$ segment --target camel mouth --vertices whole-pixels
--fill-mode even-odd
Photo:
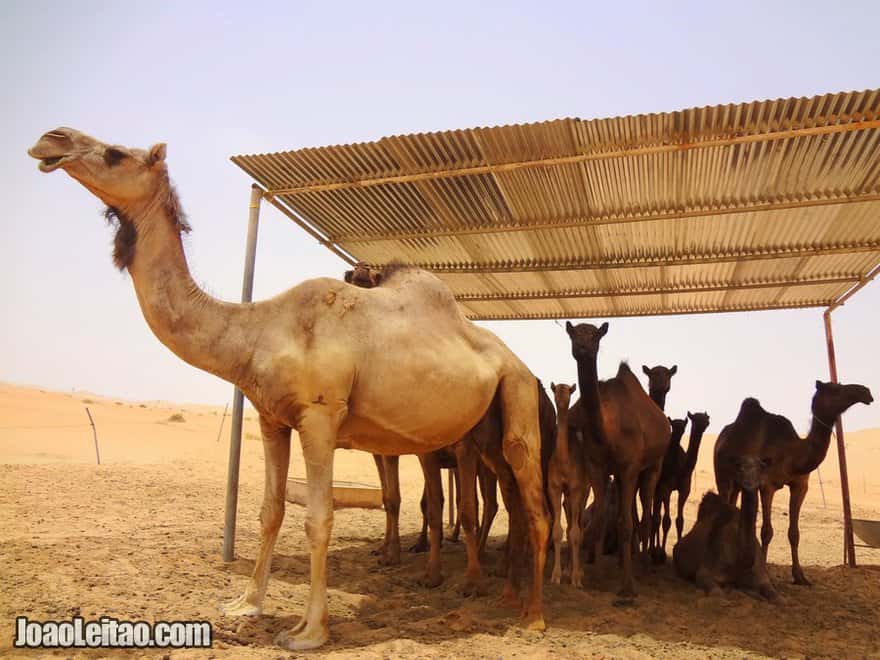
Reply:
[[[41,153],[36,146],[28,151],[28,154],[39,161],[38,167],[41,172],[48,173],[54,171],[74,158],[71,154],[65,153],[57,154],[45,153]]]
[[[68,129],[57,129],[44,134],[35,145],[28,150],[28,155],[38,160],[39,170],[45,173],[52,172],[75,158],[72,140]]]

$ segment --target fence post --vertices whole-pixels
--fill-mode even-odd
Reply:
[[[100,459],[98,441],[95,424],[91,415],[88,407],[85,407],[90,423],[93,433],[96,455],[97,465],[100,465]]]

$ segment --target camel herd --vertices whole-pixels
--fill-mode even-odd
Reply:
[[[465,319],[448,287],[428,272],[396,265],[375,274],[360,266],[342,279],[311,279],[265,302],[238,305],[215,300],[196,285],[187,265],[180,234],[189,229],[168,176],[164,143],[145,150],[109,145],[68,127],[46,132],[29,151],[43,173],[62,169],[108,206],[107,218],[115,228],[114,262],[129,273],[145,319],[156,336],[182,360],[239,386],[259,413],[265,457],[265,489],[260,518],[261,545],[244,594],[222,608],[227,615],[261,614],[273,549],[283,519],[292,429],[298,431],[309,484],[305,529],[311,557],[309,598],[300,621],[275,641],[291,651],[317,648],[328,640],[327,553],[332,525],[333,450],[359,448],[376,456],[386,510],[386,536],[378,552],[381,563],[400,562],[398,455],[418,454],[425,476],[424,507],[428,556],[423,584],[439,585],[442,501],[441,468],[455,465],[460,485],[460,524],[468,554],[464,594],[486,593],[480,559],[497,507],[495,492],[498,485],[509,516],[502,601],[521,607],[524,627],[544,630],[543,589],[547,548],[553,544],[552,581],[562,582],[563,510],[567,521],[571,584],[582,586],[581,545],[588,563],[605,551],[616,551],[621,562],[621,597],[636,596],[633,559],[662,561],[671,524],[670,495],[678,491],[674,564],[679,573],[709,591],[730,583],[775,597],[766,570],[766,550],[772,538],[771,507],[774,492],[787,484],[791,493],[789,532],[794,582],[808,584],[798,560],[798,517],[811,473],[825,457],[834,420],[855,402],[871,403],[871,392],[864,386],[816,382],[812,426],[806,440],[799,437],[788,419],[764,411],[755,399],[745,399],[737,419],[722,430],[715,447],[716,493],[704,495],[694,527],[684,535],[683,511],[708,414],[688,413],[687,419],[670,420],[662,410],[676,367],[644,367],[649,394],[625,362],[612,379],[599,380],[596,357],[609,324],[565,324],[578,376],[577,385],[551,384],[556,409],[541,383],[497,336]],[[755,535],[759,497],[763,514],[760,548]],[[477,482],[483,495],[483,518],[477,525]],[[687,451],[679,444],[689,421],[692,430]]]

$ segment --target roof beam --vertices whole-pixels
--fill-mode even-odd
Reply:
[[[456,294],[455,299],[460,302],[526,300],[569,299],[590,298],[625,297],[651,295],[703,293],[732,291],[755,290],[785,287],[815,286],[839,284],[854,284],[860,282],[859,273],[847,276],[828,278],[785,280],[738,284],[733,282],[704,285],[695,285],[664,287],[647,287],[627,289],[538,291],[529,291],[506,293],[472,294]]]
[[[441,274],[466,273],[513,273],[522,272],[636,268],[662,266],[695,265],[817,256],[876,252],[880,253],[880,241],[851,244],[789,249],[779,248],[768,248],[760,250],[743,250],[714,254],[694,254],[682,253],[653,258],[649,257],[629,257],[616,260],[593,260],[585,259],[565,261],[539,261],[523,260],[512,263],[461,263],[453,264],[431,263],[414,263],[409,265]]]
[[[471,235],[535,231],[550,229],[562,229],[595,226],[721,216],[742,213],[752,213],[873,202],[880,202],[880,194],[871,193],[830,198],[832,197],[782,202],[766,202],[754,204],[746,204],[710,209],[685,209],[642,214],[617,214],[604,216],[503,224],[479,225],[471,224],[462,227],[381,233],[352,233],[332,235],[327,238],[333,243],[360,244],[389,240],[401,240]]]
[[[818,300],[792,304],[752,305],[717,307],[719,308],[697,307],[658,311],[651,309],[640,310],[624,309],[599,313],[582,313],[577,311],[573,314],[567,314],[563,312],[543,314],[481,314],[465,312],[467,318],[474,321],[531,320],[543,320],[585,318],[599,318],[684,315],[760,311],[822,307],[828,305],[829,301],[825,300]]]
[[[413,174],[368,178],[340,182],[276,188],[268,191],[270,195],[291,195],[367,187],[395,183],[402,183],[514,171],[529,168],[540,168],[593,161],[734,145],[831,134],[880,128],[880,119],[873,118],[821,126],[811,126],[698,141],[635,147],[557,157],[471,167],[460,167]],[[245,163],[250,156],[233,156],[232,161],[247,170]],[[839,122],[845,121],[846,117],[838,117]]]

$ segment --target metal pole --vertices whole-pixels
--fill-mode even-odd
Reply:
[[[233,560],[238,493],[241,443],[243,419],[243,393],[236,387],[234,391],[231,433],[228,464],[226,504],[223,546],[222,552],[223,560],[228,562]],[[257,185],[252,184],[249,212],[249,219],[246,246],[246,251],[241,300],[245,303],[251,302],[252,298],[260,204],[263,190]]]
[[[841,481],[841,485],[844,519],[844,566],[856,567],[849,488],[842,420],[840,416],[836,420],[837,447]],[[824,312],[824,320],[830,376],[832,382],[837,383],[838,377],[831,322],[831,308]]]

